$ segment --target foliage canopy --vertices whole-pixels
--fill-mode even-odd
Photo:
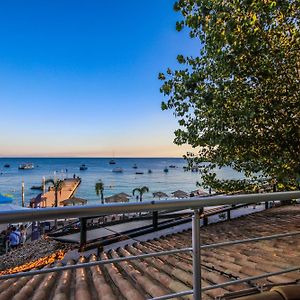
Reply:
[[[158,78],[164,81],[160,91],[169,99],[162,103],[162,109],[172,109],[180,126],[175,132],[175,143],[180,145],[186,143],[197,149],[197,155],[188,153],[186,157],[191,165],[207,162],[200,170],[204,185],[216,188],[235,189],[238,184],[247,189],[246,181],[232,184],[218,180],[215,173],[215,168],[229,166],[251,178],[257,178],[258,174],[262,177],[276,180],[280,186],[285,188],[295,186],[299,180],[300,166],[299,160],[300,150],[300,0],[283,0],[279,1],[261,0],[181,0],[176,2],[174,8],[182,14],[183,18],[176,25],[177,30],[188,29],[191,38],[199,39],[199,57],[178,55],[177,60],[183,67],[178,70],[167,70],[166,74],[160,73]]]

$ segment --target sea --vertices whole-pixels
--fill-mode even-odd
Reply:
[[[76,192],[76,196],[87,200],[89,204],[96,204],[101,202],[95,191],[95,183],[101,179],[104,184],[104,198],[120,192],[124,192],[131,195],[134,188],[145,186],[149,187],[149,192],[143,196],[143,200],[148,200],[153,199],[152,193],[159,191],[169,194],[177,190],[182,190],[188,193],[199,188],[196,183],[201,181],[199,173],[195,172],[185,171],[183,167],[186,166],[186,161],[181,158],[112,158],[117,163],[113,165],[109,164],[111,158],[0,158],[0,194],[10,194],[13,198],[13,204],[20,205],[21,201],[22,181],[24,181],[25,189],[25,204],[28,204],[32,198],[36,197],[41,191],[31,189],[32,186],[38,186],[42,184],[43,177],[55,179],[61,179],[79,176],[82,180],[81,184]],[[229,168],[217,169],[218,178],[241,178],[241,175]],[[19,170],[18,168],[21,163],[34,163],[34,169],[28,170]],[[122,168],[124,172],[120,173],[111,172],[115,168]],[[87,166],[87,170],[80,171],[80,167],[83,163]],[[5,164],[10,164],[9,168],[4,167]],[[164,168],[168,168],[168,173],[164,172]],[[136,172],[141,172],[145,174],[136,174]],[[133,197],[130,201],[136,201]],[[153,173],[148,173],[149,169]],[[132,168],[136,165],[137,169]],[[171,168],[168,166],[176,166]]]

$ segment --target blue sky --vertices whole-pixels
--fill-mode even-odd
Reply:
[[[198,42],[189,38],[187,32],[176,33],[175,23],[181,16],[173,11],[174,1],[155,0],[151,1],[67,1],[63,0],[33,1],[15,1],[0,1],[0,99],[1,103],[0,130],[0,156],[111,156],[114,152],[115,156],[179,156],[185,152],[185,148],[180,148],[172,144],[177,123],[171,112],[162,112],[159,106],[164,96],[158,91],[161,83],[157,78],[158,73],[169,67],[176,67],[176,54],[195,54],[199,48]]]

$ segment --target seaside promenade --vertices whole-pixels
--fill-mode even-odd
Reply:
[[[78,178],[68,178],[63,180],[63,184],[61,189],[58,192],[58,206],[62,206],[61,201],[71,198],[80,184],[82,179]],[[53,187],[51,187],[50,190],[41,196],[42,202],[41,200],[40,207],[54,207],[55,205],[55,191]]]

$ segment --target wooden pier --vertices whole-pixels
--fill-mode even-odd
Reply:
[[[63,184],[61,190],[58,191],[58,206],[62,206],[61,201],[71,198],[80,184],[82,179],[78,178],[68,178],[63,180]],[[49,189],[51,190],[47,192],[41,196],[42,200],[40,204],[40,207],[54,207],[55,205],[55,190],[52,188]]]

